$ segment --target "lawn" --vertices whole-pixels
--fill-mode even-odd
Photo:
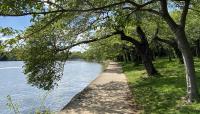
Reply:
[[[122,68],[128,79],[129,85],[133,95],[133,99],[132,100],[138,104],[141,108],[141,112],[147,114],[200,114],[200,103],[195,103],[189,104],[185,102],[186,91],[186,87],[185,74],[183,66],[176,61],[169,62],[168,59],[159,59],[154,62],[155,66],[159,72],[161,74],[157,77],[147,78],[146,73],[143,66],[142,65],[136,66],[132,63],[122,63]],[[198,82],[199,82],[198,86],[200,87],[200,61],[196,59],[195,60],[196,71],[198,78]]]

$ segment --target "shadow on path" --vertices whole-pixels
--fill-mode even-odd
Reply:
[[[139,108],[139,107],[132,102],[132,98],[131,93],[128,86],[125,75],[123,74],[120,66],[116,63],[112,62],[113,63],[110,63],[107,69],[95,80],[86,88],[72,99],[71,102],[66,105],[59,114],[110,114],[134,114],[138,112]]]

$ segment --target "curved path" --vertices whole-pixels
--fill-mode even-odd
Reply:
[[[137,105],[133,104],[132,99],[131,93],[129,89],[126,77],[122,72],[121,68],[118,64],[114,62],[110,62],[110,63],[105,71],[97,78],[86,88],[72,99],[69,104],[68,104],[57,114],[134,114],[138,113],[138,109]]]

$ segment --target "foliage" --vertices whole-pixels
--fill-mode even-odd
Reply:
[[[11,96],[8,95],[7,98],[8,102],[7,105],[10,109],[11,110],[15,111],[14,112],[14,114],[20,114],[19,107],[18,105],[13,103]]]
[[[83,53],[79,51],[75,52],[70,52],[69,57],[69,59],[86,59],[83,57]]]
[[[46,96],[45,94],[41,100],[41,107],[40,108],[35,110],[33,113],[36,114],[55,114],[52,112],[44,106],[44,103],[46,98],[48,94],[46,94]],[[19,109],[19,105],[13,102],[13,100],[11,96],[9,94],[7,97],[8,103],[7,104],[8,108],[12,111],[14,111],[14,114],[22,114]]]
[[[187,104],[185,100],[186,83],[185,77],[183,77],[184,74],[183,69],[184,69],[183,65],[179,64],[175,61],[170,62],[166,59],[160,59],[155,61],[155,65],[158,70],[159,70],[160,74],[161,75],[157,78],[149,78],[145,77],[146,73],[144,70],[142,65],[136,66],[134,64],[130,63],[122,64],[124,73],[125,73],[128,79],[129,85],[133,94],[133,98],[134,102],[135,102],[141,106],[141,110],[143,110],[143,113],[147,114],[152,113],[160,113],[175,114],[173,113],[180,114],[192,114],[199,113],[200,111],[200,105],[197,103]],[[200,71],[199,67],[200,65],[200,61],[197,59],[195,59],[195,63],[198,79],[199,82],[200,80],[200,76],[199,78]]]
[[[122,43],[117,36],[116,37],[100,41],[91,43],[90,42],[89,47],[83,54],[85,59],[86,58],[88,60],[94,60],[99,61],[110,60],[108,59],[112,60],[122,53]]]
[[[45,4],[42,2],[38,2],[27,0],[8,0],[10,1],[6,0],[1,0],[0,5],[0,10],[1,14],[17,14],[29,12],[36,11],[46,10],[43,8],[45,8]]]
[[[13,29],[10,27],[5,27],[7,28],[0,27],[0,35],[3,36],[7,36],[12,35],[18,32],[18,31]]]
[[[0,16],[19,16],[32,15],[33,25],[26,30],[23,34],[18,37],[18,41],[25,42],[21,44],[25,46],[23,48],[24,57],[21,58],[25,61],[25,72],[28,76],[29,83],[43,89],[51,89],[61,77],[61,74],[63,62],[67,58],[69,49],[75,44],[85,40],[98,39],[94,41],[97,41],[103,36],[118,30],[124,30],[126,34],[133,37],[137,40],[139,40],[137,35],[133,32],[135,27],[140,23],[147,32],[150,41],[157,24],[158,22],[162,29],[159,34],[164,38],[167,38],[173,36],[169,29],[160,17],[166,18],[166,15],[161,15],[162,11],[159,3],[164,1],[128,0],[123,1],[121,0],[83,0],[73,0],[69,1],[63,0],[46,0],[42,1],[18,0],[20,1],[12,0],[2,0],[0,3]],[[110,41],[103,43],[110,46],[102,47],[100,43],[105,41],[99,41],[101,42],[92,44],[85,55],[91,58],[95,58],[91,53],[95,53],[98,60],[113,58],[121,53],[120,48],[116,48],[114,43]],[[176,5],[181,5],[181,1],[173,1],[167,1],[173,10],[169,13],[177,21],[180,13],[181,7],[175,9]],[[197,0],[191,2],[193,8],[198,9],[199,5]],[[189,26],[194,26],[192,20]],[[16,41],[11,40],[11,44]],[[190,31],[194,28],[190,28],[188,30]],[[117,51],[113,53],[115,48]],[[192,37],[197,37],[191,34]],[[170,13],[174,11],[174,14]]]
[[[198,39],[199,39],[200,29],[200,22],[199,24],[200,20],[199,18],[200,14],[200,13],[198,14],[195,13],[197,12],[191,12],[193,11],[189,12],[188,17],[186,28],[187,34],[189,38],[190,43],[192,44],[193,42],[194,41]]]
[[[46,35],[40,35],[33,38],[29,39],[24,47],[23,60],[24,60],[25,68],[24,73],[27,74],[28,83],[32,85],[36,86],[39,88],[43,88],[44,90],[48,90],[53,88],[57,81],[60,80],[61,76],[62,76],[62,72],[64,65],[64,59],[60,58],[58,58],[59,54],[54,48],[53,45],[55,39],[51,35],[50,37]]]

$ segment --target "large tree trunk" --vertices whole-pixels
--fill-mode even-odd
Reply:
[[[190,3],[191,0],[185,0],[185,5],[184,5],[182,13],[180,19],[180,24],[177,24],[172,18],[169,14],[168,9],[168,1],[166,0],[162,0],[160,1],[161,9],[161,15],[165,20],[166,21],[170,28],[176,36],[176,41],[177,39],[179,49],[180,49],[183,56],[185,68],[186,75],[187,87],[188,102],[190,102],[198,100],[198,90],[196,81],[195,70],[194,66],[193,55],[192,55],[190,47],[186,37],[185,30],[186,20]]]
[[[136,30],[139,36],[140,36],[141,42],[139,46],[136,46],[140,52],[139,52],[141,56],[145,69],[146,67],[147,73],[149,76],[155,76],[157,73],[158,75],[158,73],[154,66],[152,60],[153,62],[153,56],[152,51],[149,47],[149,42],[148,44],[147,38],[144,32],[141,28],[140,26],[137,26]]]
[[[178,43],[178,45],[182,53],[184,61],[184,63],[186,71],[186,76],[187,88],[188,102],[192,102],[197,100],[198,98],[198,90],[196,80],[194,64],[193,57],[189,44],[189,42],[187,40],[186,35],[184,29],[180,28],[178,28],[176,32],[176,36]]]
[[[147,72],[148,76],[154,76],[158,73],[154,66],[152,61],[152,57],[151,50],[149,49],[139,49],[141,50],[140,54],[142,59],[143,64]]]
[[[139,52],[140,57],[141,55],[142,61],[143,63],[148,75],[151,76],[155,76],[157,73],[158,75],[158,73],[153,64],[153,56],[152,51],[149,47],[149,45],[147,41],[143,42],[138,46],[135,47],[138,48]]]

